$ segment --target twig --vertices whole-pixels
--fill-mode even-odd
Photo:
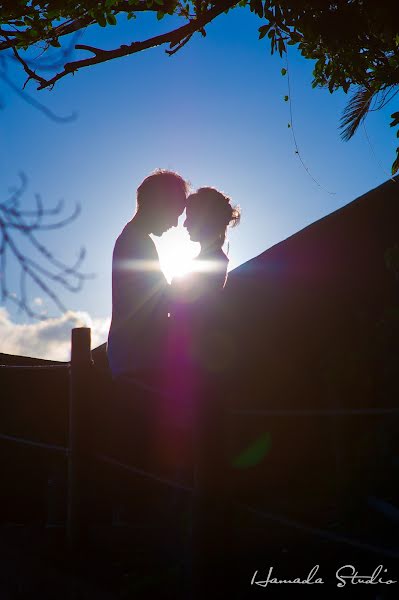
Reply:
[[[15,57],[20,63],[22,66],[24,70],[28,75],[28,78],[25,83],[23,87],[23,90],[30,79],[34,79],[40,83],[43,84],[46,80],[42,77],[36,74],[27,64],[22,58],[19,54],[15,46],[12,46],[12,51]]]
[[[171,56],[177,52],[188,43],[191,38],[193,34],[191,34],[188,36],[183,40],[172,50],[166,50],[165,52],[170,56]]]
[[[70,216],[47,223],[43,220],[49,217],[58,217],[62,208],[62,203],[58,203],[56,207],[45,210],[40,195],[35,196],[36,208],[32,210],[21,210],[19,206],[20,198],[26,189],[27,179],[24,174],[20,174],[21,182],[20,186],[15,189],[12,196],[0,203],[0,291],[3,302],[9,300],[15,303],[20,310],[35,318],[44,319],[44,315],[32,309],[29,302],[28,291],[29,282],[35,284],[52,302],[63,313],[66,309],[58,295],[52,288],[52,284],[57,284],[71,292],[77,292],[82,288],[84,281],[94,275],[81,273],[80,268],[85,256],[85,248],[81,249],[75,263],[70,266],[55,257],[46,246],[39,242],[37,235],[46,230],[61,228],[67,225],[77,218],[81,208],[77,205]],[[20,268],[19,294],[10,293],[6,280],[7,263],[9,259],[13,259]],[[20,249],[18,234],[24,238],[24,243],[30,244],[30,249],[35,251],[40,261],[31,257],[33,253]],[[26,218],[32,218],[33,222],[27,222]]]

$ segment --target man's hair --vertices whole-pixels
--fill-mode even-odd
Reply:
[[[181,200],[182,207],[185,207],[185,202],[189,189],[188,183],[179,175],[175,172],[169,170],[157,169],[143,180],[137,190],[137,204],[138,208],[150,202],[155,197],[160,197],[163,193],[174,194],[177,201]]]

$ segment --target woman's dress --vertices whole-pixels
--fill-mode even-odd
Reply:
[[[163,406],[164,413],[159,420],[163,423],[164,431],[159,434],[160,452],[165,466],[169,469],[189,467],[193,460],[193,426],[197,417],[198,402],[204,389],[202,376],[204,353],[204,341],[213,333],[206,328],[206,316],[225,285],[227,274],[228,258],[220,248],[209,251],[201,251],[193,262],[193,271],[184,277],[173,279],[171,287],[170,316],[170,324],[166,357],[166,381],[167,399]]]

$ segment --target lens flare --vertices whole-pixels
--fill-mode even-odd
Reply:
[[[191,272],[193,268],[193,259],[199,252],[199,245],[190,241],[188,234],[183,228],[174,228],[167,232],[160,238],[153,238],[159,254],[161,267],[169,284],[174,277],[181,277]]]

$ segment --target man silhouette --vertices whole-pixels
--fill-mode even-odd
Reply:
[[[112,316],[107,347],[108,361],[113,381],[112,394],[107,396],[98,426],[101,450],[125,462],[133,458],[135,465],[150,468],[152,458],[156,453],[157,424],[160,412],[159,405],[165,392],[165,375],[167,347],[168,307],[168,284],[160,266],[157,249],[149,234],[160,236],[169,229],[176,226],[185,206],[188,186],[182,177],[172,171],[158,170],[146,178],[137,189],[137,209],[135,215],[125,226],[115,243],[112,265]],[[120,489],[121,499],[126,493],[126,489]],[[116,493],[117,481],[110,486]]]
[[[176,172],[159,170],[145,178],[137,190],[137,210],[131,221],[127,223],[117,240],[114,247],[112,269],[112,316],[107,349],[109,365],[114,379],[152,380],[150,374],[162,365],[162,349],[167,323],[167,281],[161,270],[157,250],[150,234],[160,236],[170,228],[177,226],[178,220],[184,209],[187,192],[187,184]]]

